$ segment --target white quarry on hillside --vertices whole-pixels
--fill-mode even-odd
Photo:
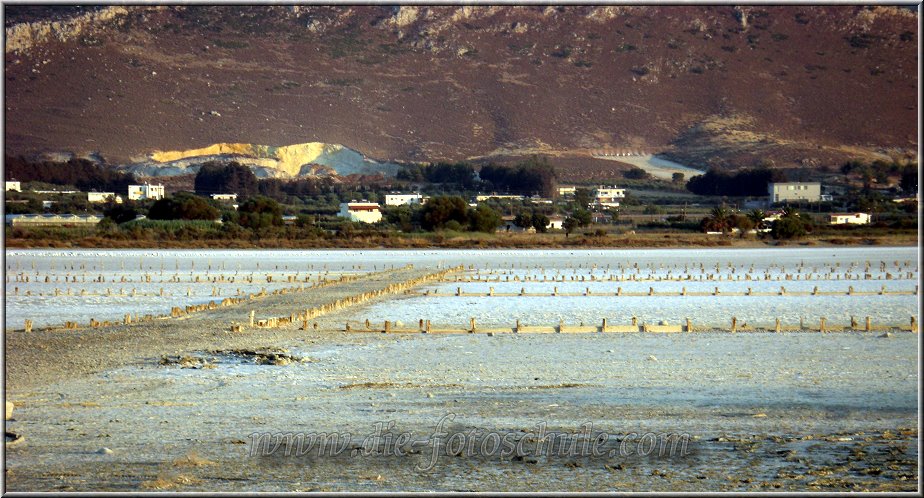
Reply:
[[[328,144],[320,141],[286,146],[271,146],[241,143],[217,143],[204,148],[179,151],[157,151],[150,154],[146,160],[128,165],[125,169],[141,176],[165,176],[195,173],[204,162],[215,161],[227,162],[235,161],[252,169],[257,177],[290,178],[313,176],[364,174],[382,174],[393,176],[397,173],[398,165],[386,162],[378,162],[367,158],[359,152],[339,144]]]

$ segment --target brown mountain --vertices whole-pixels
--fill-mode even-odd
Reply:
[[[379,160],[452,160],[545,153],[578,170],[581,158],[605,151],[630,150],[661,153],[692,166],[774,164],[778,166],[835,165],[847,158],[913,154],[917,146],[917,10],[894,7],[830,6],[428,7],[342,6],[338,7],[234,6],[51,8],[5,5],[5,144],[8,155],[68,150],[79,155],[97,153],[112,163],[138,161],[155,151],[197,149],[223,142],[278,146],[316,142],[341,144]]]

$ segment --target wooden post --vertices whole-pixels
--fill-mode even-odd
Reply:
[[[654,294],[654,289],[653,287],[649,287],[649,291],[648,295],[651,296],[655,295]]]
[[[494,296],[494,287],[490,287],[489,290],[489,296]]]
[[[520,332],[520,323],[519,319],[516,319],[515,328],[515,332],[518,333]]]
[[[476,326],[476,322],[474,317],[470,318],[470,330],[473,334],[475,332]]]
[[[692,332],[693,330],[693,328],[691,320],[688,318],[685,319],[686,323],[686,332]]]
[[[250,327],[254,327],[255,311],[251,309],[249,317],[250,318],[249,323],[250,321]]]
[[[553,296],[557,296],[558,292],[557,286],[556,285],[553,289]]]
[[[607,326],[607,320],[608,319],[604,318],[602,320],[601,332],[606,332]]]
[[[865,330],[866,332],[870,332],[872,328],[871,325],[871,319],[868,315],[865,320]]]
[[[717,296],[720,294],[719,288],[717,287],[715,287],[714,290],[714,295]]]
[[[423,331],[424,329],[424,319],[420,319],[419,322],[419,330]]]
[[[737,319],[736,317],[732,317],[731,326],[731,332],[733,333],[737,332]]]
[[[826,331],[826,319],[825,317],[821,317],[820,320],[820,331],[821,333],[825,333]]]
[[[918,327],[917,322],[915,316],[911,316],[910,321],[910,330],[913,334],[918,332]]]
[[[131,314],[130,313],[126,313],[124,316],[124,318],[123,323],[127,325],[127,324],[131,324],[132,320]]]
[[[849,286],[848,289],[847,295],[852,295],[854,291],[854,290],[853,286]]]
[[[637,326],[637,317],[635,316],[633,316],[631,320],[632,327],[633,326]]]
[[[687,294],[687,290],[685,286],[683,288],[682,286],[681,296],[686,296]]]
[[[430,320],[426,320],[426,332],[429,333],[431,332],[431,324]]]
[[[462,295],[461,291],[461,287],[457,287],[457,289],[456,296],[460,296]]]
[[[851,316],[850,321],[850,326],[852,330],[856,330],[858,325],[857,324],[856,318],[853,316]]]
[[[775,321],[775,332],[777,333],[781,332],[781,323],[779,318],[776,318]]]
[[[391,322],[387,320],[385,321],[384,322],[384,333],[389,333],[390,331],[391,326]]]
[[[24,331],[27,333],[31,332],[33,327],[33,321],[28,319],[26,319],[24,323]]]
[[[345,325],[345,331],[350,331],[351,329],[351,327],[348,321]]]

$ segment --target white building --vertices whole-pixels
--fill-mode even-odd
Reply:
[[[17,191],[17,192],[21,191],[20,181],[5,181],[5,191]]]
[[[604,207],[619,207],[619,200],[624,199],[625,197],[625,188],[607,187],[598,187],[595,192],[595,204]]]
[[[558,189],[558,196],[571,196],[575,195],[577,188],[576,186],[559,186]]]
[[[793,201],[819,202],[821,199],[821,186],[820,182],[787,182],[783,183],[768,183],[768,192],[771,202],[775,203]]]
[[[87,194],[88,202],[95,203],[107,202],[111,199],[118,203],[122,203],[123,201],[122,197],[112,192],[88,192]]]
[[[165,189],[163,185],[153,185],[146,184],[142,185],[130,185],[128,188],[128,200],[140,200],[151,199],[155,200],[164,198],[165,194]]]
[[[862,225],[870,223],[871,215],[867,213],[832,213],[830,216],[830,225],[855,224]]]
[[[348,203],[341,203],[338,216],[354,221],[366,223],[376,223],[382,219],[382,215],[380,210],[380,206],[376,203],[362,202],[352,202]]]
[[[221,201],[225,200],[230,201],[236,201],[238,196],[235,192],[231,194],[211,194],[211,199]]]
[[[523,200],[525,196],[519,195],[489,194],[491,195],[476,195],[476,202],[482,202],[492,198],[497,199]]]
[[[563,224],[564,218],[560,216],[550,216],[549,219],[549,223],[547,226],[548,229],[553,230],[563,230]]]
[[[394,206],[416,204],[421,204],[423,200],[422,194],[417,193],[412,194],[385,194],[385,205],[390,206]]]

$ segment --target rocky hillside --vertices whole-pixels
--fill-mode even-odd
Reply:
[[[88,8],[5,5],[5,142],[8,155],[66,151],[81,155],[94,154],[116,164],[149,163],[155,151],[184,151],[219,144],[265,144],[270,147],[317,142],[341,145],[382,161],[454,160],[541,153],[579,170],[581,159],[603,150],[646,150],[695,167],[762,164],[815,167],[840,163],[844,158],[910,154],[917,148],[917,10],[896,7],[828,6],[489,7],[123,6]]]

